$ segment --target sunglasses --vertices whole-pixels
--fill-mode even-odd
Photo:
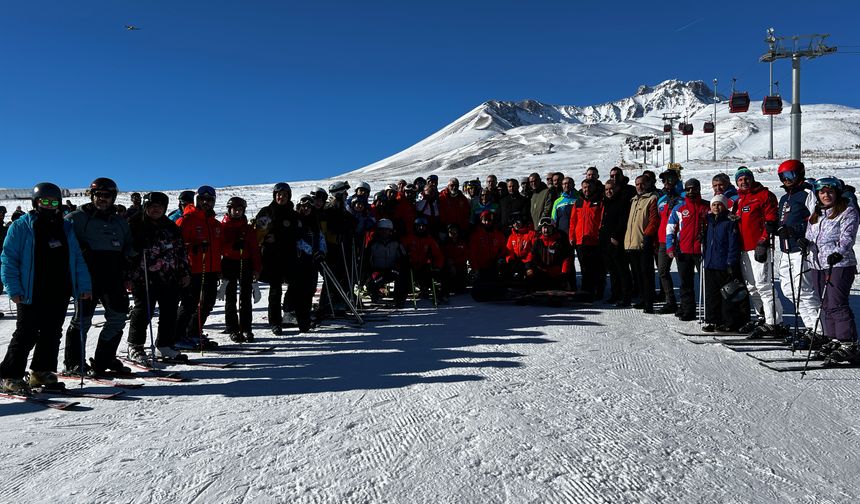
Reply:
[[[51,207],[55,208],[59,207],[59,203],[60,204],[59,200],[48,198],[41,198],[37,200],[39,204],[46,207]]]
[[[113,194],[109,192],[100,191],[98,192],[94,192],[92,195],[93,197],[101,199],[111,199],[113,196]]]

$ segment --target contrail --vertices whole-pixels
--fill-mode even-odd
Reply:
[[[685,25],[675,30],[677,32],[684,30],[704,20],[704,18],[700,18]]]

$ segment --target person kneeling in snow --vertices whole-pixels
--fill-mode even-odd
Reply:
[[[393,237],[394,227],[393,222],[388,219],[381,219],[378,223],[372,239],[368,246],[365,254],[369,262],[369,277],[364,285],[369,293],[372,302],[378,302],[382,295],[382,290],[389,282],[394,282],[394,298],[395,306],[399,308],[404,305],[407,291],[406,279],[400,272],[405,271],[406,249]]]
[[[526,266],[526,278],[531,288],[535,290],[567,289],[569,285],[567,275],[570,270],[571,256],[567,237],[562,236],[556,229],[553,220],[548,217],[543,217],[539,222],[540,235],[536,239],[532,248],[531,260]]]

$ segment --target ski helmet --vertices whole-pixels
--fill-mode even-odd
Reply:
[[[359,189],[365,190],[368,195],[371,191],[371,187],[370,184],[364,181],[361,181],[356,187],[356,191],[357,193]]]
[[[286,191],[291,193],[291,188],[289,184],[285,182],[279,182],[274,185],[273,190],[273,195],[283,191]]]
[[[778,168],[778,175],[781,181],[783,182],[792,180],[805,178],[805,166],[801,161],[792,159],[791,160],[787,160],[781,163]]]
[[[377,226],[378,229],[386,229],[393,230],[394,228],[393,222],[389,219],[383,218],[378,221]]]
[[[312,193],[301,196],[298,203],[297,207],[306,206],[312,206],[316,197],[316,192]]]
[[[194,201],[195,192],[190,190],[185,190],[187,191],[182,191],[179,195],[178,199],[180,203],[193,203]]]
[[[59,202],[62,198],[62,190],[56,185],[49,182],[43,182],[38,184],[33,188],[32,195],[32,203],[35,209],[38,205],[38,200],[42,198],[49,198],[57,200]]]
[[[844,190],[844,186],[843,182],[839,179],[831,176],[818,179],[815,181],[814,188],[816,192],[828,187],[833,189],[835,192],[837,197],[841,196]]]
[[[548,227],[555,229],[555,223],[552,218],[548,217],[542,217],[539,222],[539,228]]]
[[[196,192],[197,197],[216,199],[216,190],[212,187],[207,185],[203,185],[198,188]]]
[[[91,197],[96,192],[109,192],[114,200],[118,192],[117,184],[112,179],[105,177],[99,177],[92,181],[87,194]]]
[[[325,200],[328,198],[328,193],[321,187],[317,187],[317,188],[309,194],[313,198]]]
[[[379,191],[374,195],[373,202],[376,203],[384,203],[388,201],[388,197],[384,191]]]
[[[339,181],[331,184],[329,188],[329,193],[334,194],[342,193],[347,191],[350,187],[349,183],[345,181]]]
[[[243,198],[234,196],[229,199],[227,203],[227,209],[234,208],[242,208],[243,210],[247,208],[247,202]]]
[[[169,199],[167,195],[161,192],[148,192],[143,197],[143,206],[145,207],[151,204],[155,204],[160,205],[166,210],[169,204]]]

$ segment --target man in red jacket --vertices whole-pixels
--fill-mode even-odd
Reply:
[[[215,188],[203,185],[196,191],[196,205],[187,205],[183,211],[183,216],[177,221],[188,253],[191,266],[191,285],[182,294],[180,307],[177,314],[177,336],[182,339],[176,345],[182,349],[214,347],[218,344],[202,336],[202,330],[208,316],[215,304],[219,277],[221,272],[222,240],[222,232],[221,225],[215,217],[214,206],[216,197]]]
[[[778,206],[776,196],[754,179],[753,172],[743,165],[738,170],[735,175],[739,196],[734,208],[734,213],[739,219],[739,228],[741,236],[741,269],[750,297],[750,302],[760,318],[764,317],[764,325],[760,321],[752,321],[741,329],[742,332],[752,332],[755,337],[781,337],[782,309],[781,302],[776,298],[771,274],[773,257],[768,227],[774,227],[778,221]]]
[[[668,221],[666,233],[666,253],[671,258],[676,258],[680,279],[680,308],[677,316],[683,321],[691,321],[696,319],[696,304],[694,290],[694,277],[695,269],[700,266],[702,254],[702,242],[705,229],[706,217],[710,209],[709,202],[701,200],[701,184],[697,179],[691,178],[684,183],[685,197],[682,203],[678,204],[671,212]]]
[[[540,233],[532,246],[531,261],[527,264],[526,277],[532,288],[536,290],[545,289],[565,289],[569,286],[568,274],[571,269],[572,258],[569,252],[569,240],[556,230],[554,221],[549,217],[543,217],[539,223]]]
[[[409,261],[413,281],[420,288],[422,297],[429,297],[433,281],[440,280],[440,271],[445,262],[440,248],[434,239],[429,234],[426,217],[420,216],[414,219],[413,228],[413,233],[401,238],[401,242],[406,250]],[[445,295],[437,294],[444,300]]]
[[[440,218],[443,230],[447,230],[453,223],[463,233],[468,232],[469,226],[469,220],[471,212],[471,205],[469,199],[459,190],[459,180],[456,178],[451,178],[446,188],[441,191],[439,195],[439,206]]]
[[[486,210],[479,215],[480,223],[472,232],[470,236],[470,261],[472,272],[477,274],[477,281],[490,281],[498,278],[500,267],[505,257],[505,240],[504,235],[495,225],[493,212]]]
[[[512,229],[507,241],[506,248],[506,276],[516,280],[522,280],[525,276],[526,264],[531,261],[531,254],[533,245],[536,238],[536,234],[531,224],[531,220],[524,214],[517,212],[510,218],[513,222]]]
[[[580,270],[582,274],[582,291],[586,292],[596,299],[602,299],[605,285],[605,272],[603,260],[600,250],[599,234],[603,213],[602,191],[596,178],[585,179],[582,186],[583,196],[572,205],[569,224],[568,238],[571,246],[576,248],[580,263]]]

